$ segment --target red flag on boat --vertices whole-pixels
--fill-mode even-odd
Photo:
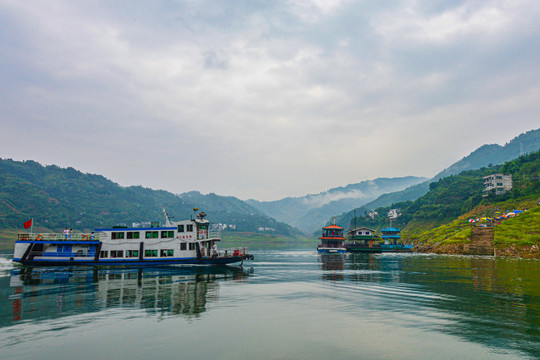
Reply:
[[[25,222],[24,223],[24,228],[27,229],[31,227],[32,225],[32,223],[33,219],[31,219]]]

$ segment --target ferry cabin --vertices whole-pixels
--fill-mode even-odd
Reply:
[[[97,229],[91,234],[73,234],[67,238],[61,234],[19,234],[14,253],[14,261],[26,264],[60,265],[69,264],[83,264],[123,265],[135,264],[154,265],[167,263],[172,264],[222,264],[241,261],[248,257],[246,248],[228,249],[218,249],[217,253],[213,247],[220,239],[220,231],[210,231],[208,219],[199,218],[192,220],[187,220],[172,223],[167,220],[165,227],[136,228],[118,227]]]

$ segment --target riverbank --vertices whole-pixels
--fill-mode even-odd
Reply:
[[[540,259],[540,248],[538,245],[520,246],[513,244],[511,246],[502,248],[494,247],[494,256],[500,256],[521,258],[528,259]],[[470,241],[469,243],[451,244],[444,244],[438,243],[422,247],[419,247],[414,251],[422,253],[444,254],[451,255],[470,255]]]
[[[494,223],[492,239],[493,254],[496,256],[503,256],[540,259],[540,206],[535,206],[512,218],[507,219]],[[472,237],[472,231],[474,224],[467,224],[467,215],[455,221],[425,233],[417,238],[412,238],[411,242],[418,244],[417,249],[418,252],[429,253],[459,255],[466,255],[471,254]]]

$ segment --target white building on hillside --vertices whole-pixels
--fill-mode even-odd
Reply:
[[[484,192],[490,191],[494,189],[496,194],[502,194],[512,189],[512,175],[500,174],[494,174],[487,176],[483,177],[484,181],[484,185],[485,187]]]

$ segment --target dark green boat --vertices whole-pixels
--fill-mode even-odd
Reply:
[[[348,231],[347,234],[349,241],[345,246],[347,252],[354,253],[366,253],[401,252],[413,252],[413,245],[401,243],[400,230],[395,228],[382,229],[381,231],[383,235],[382,238],[374,234],[374,230],[366,227],[360,227]],[[384,244],[380,242],[384,240]]]
[[[381,241],[381,238],[374,234],[374,230],[366,227],[360,227],[347,231],[347,237],[349,242],[345,245],[347,252],[354,253],[381,253],[384,251],[380,246],[379,241]]]

